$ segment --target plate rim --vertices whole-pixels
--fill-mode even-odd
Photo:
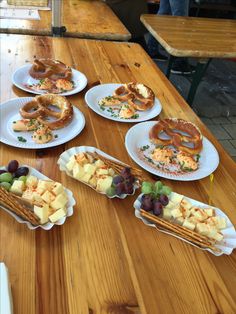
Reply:
[[[16,145],[11,144],[9,141],[2,137],[1,133],[0,136],[0,143],[3,143],[10,146],[25,149],[42,149],[55,147],[66,143],[73,139],[80,134],[83,130],[85,126],[86,122],[84,114],[76,107],[72,105],[73,106],[74,114],[76,111],[76,115],[81,119],[81,126],[74,135],[67,140],[62,140],[58,142],[53,144],[53,142],[44,144],[32,144],[35,145],[41,145],[36,147],[31,145],[27,146],[28,145],[24,146],[16,141]],[[3,106],[10,102],[18,101],[20,99],[24,100],[25,98],[28,101],[32,100],[35,97],[28,96],[26,97],[18,97],[12,98],[0,104],[0,114]],[[2,126],[6,125],[3,122]],[[0,115],[0,121],[1,119],[1,113]]]
[[[196,178],[186,177],[184,176],[186,175],[180,175],[177,177],[172,177],[171,175],[160,172],[157,172],[159,171],[154,169],[153,172],[142,165],[140,159],[136,157],[134,153],[129,150],[128,145],[128,138],[130,134],[134,128],[138,128],[140,123],[141,124],[147,123],[152,124],[156,123],[159,121],[150,120],[152,121],[147,121],[139,123],[133,126],[126,132],[125,139],[125,147],[127,152],[134,162],[136,162],[141,168],[150,173],[163,178],[176,181],[194,181],[202,179],[208,176],[216,170],[219,165],[220,160],[218,152],[215,147],[211,142],[209,139],[204,136],[203,135],[203,139],[209,143],[212,147],[215,153],[217,158],[216,161],[216,165],[210,173],[202,175],[198,175]]]
[[[99,89],[99,87],[103,86],[114,85],[115,89],[116,88],[124,84],[125,83],[103,83],[105,84],[100,84],[92,87],[87,91],[84,97],[86,103],[91,110],[102,117],[116,122],[127,123],[139,123],[147,121],[156,117],[159,116],[162,111],[163,107],[160,100],[155,96],[155,102],[158,102],[159,112],[154,115],[156,116],[151,116],[147,118],[145,118],[145,117],[140,120],[134,119],[124,119],[112,118],[114,117],[104,115],[104,114],[95,108],[89,103],[87,99],[89,94],[95,89]]]
[[[33,64],[26,64],[16,69],[13,73],[11,79],[13,84],[18,88],[29,93],[40,95],[43,95],[48,93],[46,92],[42,92],[31,90],[17,83],[15,79],[15,75],[21,70],[25,68],[29,67]],[[56,94],[56,95],[65,96],[70,96],[78,93],[85,89],[88,83],[88,80],[85,74],[73,68],[71,68],[72,70],[72,75],[74,71],[75,72],[76,72],[83,76],[84,80],[84,84],[81,86],[83,87],[78,90],[76,90],[76,88],[72,90],[67,92],[61,93]]]

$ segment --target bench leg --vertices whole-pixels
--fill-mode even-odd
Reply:
[[[201,60],[197,63],[196,70],[193,76],[193,78],[190,89],[188,94],[187,101],[190,106],[192,106],[193,101],[198,87],[201,80],[208,67],[211,60],[212,59],[204,59],[202,60]]]
[[[171,55],[169,55],[169,57],[166,73],[166,77],[169,79],[171,71],[172,66],[173,64],[174,59],[176,58]]]

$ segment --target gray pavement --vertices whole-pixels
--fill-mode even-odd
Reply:
[[[193,104],[193,109],[230,155],[236,162],[236,61],[218,59],[214,59],[210,64],[198,88]],[[187,76],[177,75],[171,74],[170,80],[182,96],[186,99],[191,82],[191,78]],[[158,67],[165,73],[167,62],[157,62]],[[194,65],[196,61],[191,59],[189,62]]]

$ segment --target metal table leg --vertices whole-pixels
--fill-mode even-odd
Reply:
[[[203,76],[206,71],[211,60],[212,59],[200,59],[197,64],[195,74],[194,72],[193,78],[190,89],[188,94],[187,101],[190,106],[192,105],[197,89],[200,82]]]
[[[174,56],[170,55],[169,56],[168,64],[166,72],[166,76],[169,80],[170,75],[173,62],[175,58]]]

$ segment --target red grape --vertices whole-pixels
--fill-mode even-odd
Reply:
[[[15,173],[15,177],[17,178],[21,176],[27,176],[29,172],[29,168],[27,167],[20,167],[20,169],[19,167]]]
[[[157,200],[156,199],[153,203],[153,211],[154,215],[158,216],[162,213],[163,205]]]
[[[146,211],[151,211],[153,208],[153,200],[151,196],[149,195],[144,195],[142,198],[141,204],[141,208],[145,210]]]
[[[164,206],[168,205],[169,201],[169,200],[168,196],[167,196],[163,194],[161,194],[159,198],[160,203]]]
[[[130,168],[126,167],[123,169],[122,169],[121,173],[120,173],[122,177],[126,179],[130,177],[131,176],[131,172]]]
[[[8,172],[13,173],[17,171],[19,164],[17,160],[11,160],[8,164],[7,168]]]
[[[116,176],[114,177],[113,178],[113,184],[116,185],[124,181],[124,178],[121,176]]]

